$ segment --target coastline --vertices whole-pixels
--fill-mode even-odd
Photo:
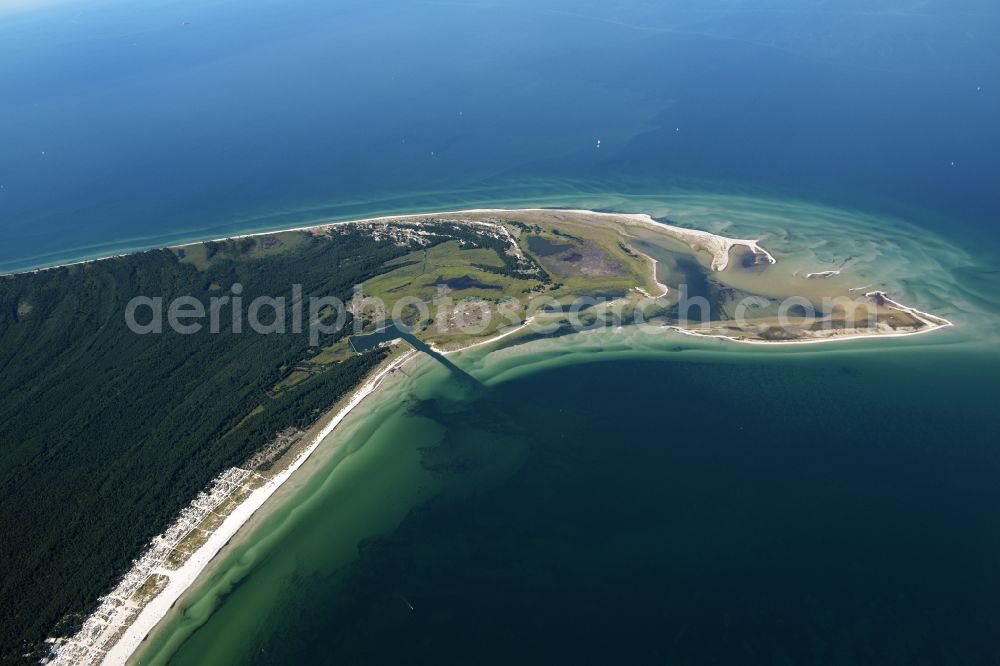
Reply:
[[[736,239],[697,229],[691,229],[658,222],[648,213],[601,212],[587,209],[530,207],[526,208],[481,208],[388,215],[337,221],[330,221],[269,231],[251,232],[166,246],[170,248],[183,248],[210,242],[220,242],[292,232],[313,232],[339,226],[350,225],[378,224],[452,215],[496,215],[526,213],[570,214],[580,216],[617,219],[637,224],[674,237],[685,243],[695,252],[704,251],[711,255],[711,269],[719,273],[728,267],[731,250],[735,247],[745,247],[772,265],[777,263],[776,258],[755,239]],[[892,300],[883,292],[872,292],[864,295],[878,294],[888,303],[901,311],[915,316],[929,326],[920,330],[898,333],[858,333],[792,340],[766,341],[744,339],[731,336],[676,329],[680,332],[689,335],[719,338],[733,342],[749,344],[805,344],[857,339],[902,337],[919,334],[954,326],[953,322]],[[1,275],[0,277],[10,277],[107,260],[154,250],[146,249]],[[494,338],[472,343],[477,346],[515,333],[530,325],[530,320]],[[652,262],[653,280],[666,296],[670,289],[658,281],[656,274],[657,261],[647,256]],[[806,277],[831,276],[841,271],[811,273]],[[492,226],[488,222],[466,220],[467,223]],[[448,352],[463,350],[459,348]]]
[[[399,369],[419,354],[416,350],[409,350],[393,361],[371,378],[333,418],[288,467],[239,505],[210,537],[173,576],[169,585],[148,605],[100,663],[105,664],[126,664],[156,629],[181,597],[189,590],[225,547],[234,543],[243,527],[254,518],[260,518],[266,509],[266,503],[302,466],[354,408],[380,388],[384,379],[393,371]],[[896,338],[930,332],[938,328],[930,328],[916,332],[880,335],[844,335],[820,339],[772,342],[745,340],[728,336],[705,334],[665,325],[665,330],[701,338],[713,338],[739,343],[765,345],[804,344],[865,339],[876,337]],[[457,349],[435,350],[444,355],[452,355],[489,344],[522,331],[530,324],[531,320],[493,337]],[[939,327],[954,326],[949,322]]]
[[[928,333],[955,326],[952,322],[945,320],[947,323],[935,325],[915,331],[897,333],[855,334],[833,335],[820,338],[769,341],[748,339],[718,334],[705,333],[674,326],[665,326],[664,328],[681,334],[700,338],[717,339],[739,344],[770,346],[814,344],[830,343],[844,341],[873,340],[910,337]]]
[[[914,316],[926,326],[917,330],[901,332],[891,332],[834,334],[823,337],[809,337],[790,340],[757,340],[704,332],[693,329],[687,329],[677,326],[665,326],[664,328],[686,335],[704,338],[714,338],[742,344],[767,345],[794,345],[828,343],[840,341],[900,338],[920,335],[955,326],[954,322],[942,317],[926,313],[898,302],[888,297],[884,292],[875,291],[864,294],[868,298],[876,297],[898,310]]]
[[[380,387],[389,374],[402,367],[417,354],[416,350],[410,350],[393,360],[363,384],[287,467],[254,491],[229,514],[205,542],[177,569],[171,572],[169,582],[163,590],[149,601],[113,646],[105,654],[99,663],[119,665],[127,663],[150,634],[216,557],[237,535],[252,518],[258,515],[264,505],[302,466],[353,410]],[[57,657],[49,663],[59,664]]]
[[[684,228],[657,222],[650,215],[643,213],[627,213],[605,212],[581,209],[531,207],[527,208],[479,208],[377,216],[365,218],[321,222],[313,224],[189,241],[160,247],[147,247],[88,259],[84,259],[6,273],[0,273],[0,277],[11,277],[88,264],[166,248],[183,248],[210,242],[220,242],[292,232],[308,232],[338,226],[354,224],[374,224],[450,215],[497,214],[525,212],[530,213],[557,213],[625,219],[705,245],[705,249],[713,255],[712,268],[718,272],[726,269],[729,259],[729,252],[733,246],[745,246],[754,252],[764,255],[771,264],[777,263],[774,257],[759,245],[759,240],[733,239],[701,230]]]
[[[691,229],[658,222],[650,214],[609,212],[569,208],[531,208],[478,208],[378,216],[346,220],[323,222],[267,231],[245,233],[166,246],[170,248],[182,248],[209,242],[220,242],[292,232],[313,232],[339,226],[351,225],[378,224],[452,215],[497,215],[523,213],[567,214],[591,217],[616,219],[637,224],[674,237],[685,243],[695,252],[704,251],[711,255],[711,269],[719,273],[728,267],[731,250],[735,247],[745,247],[772,265],[777,263],[776,258],[755,239],[736,239],[697,229]],[[890,305],[923,321],[927,326],[919,330],[899,333],[858,333],[792,340],[762,341],[674,328],[683,334],[704,337],[712,337],[738,343],[772,345],[805,344],[874,338],[896,338],[920,334],[955,326],[953,322],[892,300],[883,292],[872,292],[864,295],[879,294]],[[154,250],[146,249],[0,275],[6,277],[34,273],[113,259]],[[493,338],[475,342],[472,346],[478,346],[515,333],[527,327],[531,321],[525,321],[519,326]],[[658,281],[656,274],[657,261],[646,255],[651,261],[653,279],[665,296],[670,289]],[[806,277],[831,277],[841,271],[828,271],[810,274]],[[467,219],[467,223],[489,225],[491,223]],[[459,352],[464,348],[458,348],[447,352]]]

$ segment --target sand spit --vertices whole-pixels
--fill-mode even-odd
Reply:
[[[348,403],[341,408],[288,466],[265,480],[257,478],[261,485],[242,486],[245,496],[185,561],[174,569],[158,566],[148,567],[149,557],[139,559],[147,569],[131,571],[125,578],[137,582],[147,593],[138,603],[131,597],[115,599],[114,606],[124,611],[109,613],[99,611],[85,621],[84,630],[69,639],[60,639],[53,644],[52,664],[124,664],[205,568],[253,515],[294,473],[354,408],[379,387],[386,376],[418,353],[413,350],[405,353],[379,371],[353,394]],[[473,215],[512,216],[522,213],[586,216],[644,226],[679,240],[695,250],[707,252],[711,257],[711,269],[722,272],[728,267],[731,248],[742,246],[770,264],[777,263],[775,258],[755,240],[737,239],[661,223],[646,214],[605,213],[583,210],[534,208],[530,209],[478,209],[386,216],[305,226],[277,231],[261,232],[221,238],[216,241],[271,235],[285,231],[315,232],[341,225],[358,224],[386,224],[433,219],[504,228],[495,221],[467,219]],[[863,333],[830,331],[792,340],[759,340],[726,335],[724,331],[694,330],[673,326],[663,327],[686,335],[715,338],[745,344],[775,345],[825,343],[834,341],[907,336],[926,333],[953,325],[951,321],[925,313],[892,300],[883,291],[864,294],[882,306],[900,310],[923,324],[918,330],[899,332],[887,329]],[[438,350],[445,355],[492,343],[527,329],[533,322],[529,320],[486,339],[475,342],[461,349]],[[240,485],[251,472],[235,468],[222,474],[237,474]],[[835,272],[821,272],[806,277],[831,277]],[[164,540],[159,536],[150,547],[163,546]],[[25,272],[31,273],[58,268],[54,266]],[[93,259],[62,266],[83,264],[103,259]],[[656,281],[657,286],[666,294],[668,287]],[[656,261],[652,260],[653,275],[656,280]],[[192,504],[204,500],[203,493]]]
[[[769,345],[794,345],[828,343],[842,341],[909,337],[919,335],[954,326],[955,324],[947,319],[926,313],[893,300],[881,291],[867,292],[865,296],[872,299],[878,304],[887,306],[913,316],[923,324],[921,328],[909,331],[895,331],[887,329],[881,329],[875,332],[861,333],[840,333],[834,330],[817,335],[790,340],[770,340],[752,339],[690,329],[677,326],[665,326],[664,328],[686,335],[705,338],[714,338],[744,344]]]

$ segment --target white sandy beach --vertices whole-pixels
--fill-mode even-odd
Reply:
[[[515,209],[493,208],[482,208],[450,211],[437,211],[411,214],[391,215],[321,223],[220,237],[211,239],[194,241],[167,246],[181,248],[208,242],[215,242],[265,236],[296,231],[308,232],[341,225],[383,223],[452,215],[466,215],[479,214],[494,215],[522,213],[563,213],[586,216],[619,219],[641,224],[675,236],[712,254],[712,270],[722,271],[728,266],[730,250],[734,247],[743,246],[758,254],[764,255],[771,264],[777,263],[774,257],[759,245],[759,240],[734,239],[704,231],[684,228],[657,222],[649,214],[607,213],[581,209],[539,208],[519,208]],[[143,252],[152,249],[148,248],[100,257],[15,272],[8,275],[26,274],[78,265],[82,265]]]
[[[379,387],[386,376],[417,354],[416,350],[406,352],[380,371],[360,388],[289,466],[273,477],[263,486],[253,491],[251,495],[234,509],[211,535],[202,546],[198,548],[179,569],[164,572],[171,578],[164,590],[150,601],[113,647],[108,651],[101,663],[111,665],[125,664],[147,635],[164,617],[185,591],[193,584],[204,569],[240,529],[283,484],[295,473],[324,440],[330,435],[350,412]]]

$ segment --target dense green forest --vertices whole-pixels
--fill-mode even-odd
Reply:
[[[268,391],[295,367],[316,353],[306,334],[267,335],[208,331],[186,336],[171,332],[138,336],[127,328],[123,311],[135,295],[174,297],[191,294],[205,303],[241,282],[245,303],[257,295],[292,297],[291,285],[301,283],[304,295],[349,297],[352,286],[376,275],[384,263],[413,249],[345,227],[326,239],[300,234],[201,245],[183,252],[162,250],[0,279],[0,536],[0,601],[5,613],[0,629],[0,661],[19,662],[29,653],[39,654],[39,641],[57,629],[66,633],[126,569],[144,546],[221,470],[240,463],[285,427],[310,424],[381,360],[383,352],[375,351],[325,366],[288,390]],[[326,345],[344,332],[323,338]]]

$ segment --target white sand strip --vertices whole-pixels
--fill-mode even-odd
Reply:
[[[451,350],[443,350],[437,349],[434,345],[430,345],[432,350],[443,355],[450,355],[465,351],[469,349],[493,343],[499,340],[519,332],[529,327],[533,322],[536,317],[529,317],[525,322],[517,326],[508,329],[499,334],[487,339],[467,345],[463,347]]]
[[[170,579],[164,590],[150,601],[113,647],[107,653],[101,663],[109,665],[125,664],[147,635],[166,615],[179,598],[195,581],[208,564],[276,490],[292,476],[316,449],[335,429],[351,411],[380,386],[383,379],[417,353],[413,350],[405,353],[381,371],[355,392],[350,400],[315,437],[309,445],[289,466],[273,477],[263,486],[257,489],[230,514],[197,551],[177,570],[162,572],[168,574]]]
[[[341,221],[318,223],[309,225],[227,236],[212,239],[175,244],[166,247],[181,248],[205,243],[273,235],[280,233],[299,231],[313,231],[342,225],[380,223],[476,214],[497,215],[511,215],[519,213],[544,213],[553,214],[564,213],[585,216],[611,218],[645,225],[679,238],[696,249],[702,249],[712,254],[712,269],[722,271],[728,266],[730,249],[736,246],[745,246],[755,253],[763,256],[772,264],[776,262],[772,255],[760,246],[758,240],[733,239],[703,231],[678,227],[657,222],[647,214],[607,213],[577,209],[541,208],[507,209],[499,208],[484,208],[452,211],[443,211],[396,215],[390,215]],[[123,253],[16,272],[9,275],[33,273],[76,265],[81,265],[148,251],[148,248]]]

